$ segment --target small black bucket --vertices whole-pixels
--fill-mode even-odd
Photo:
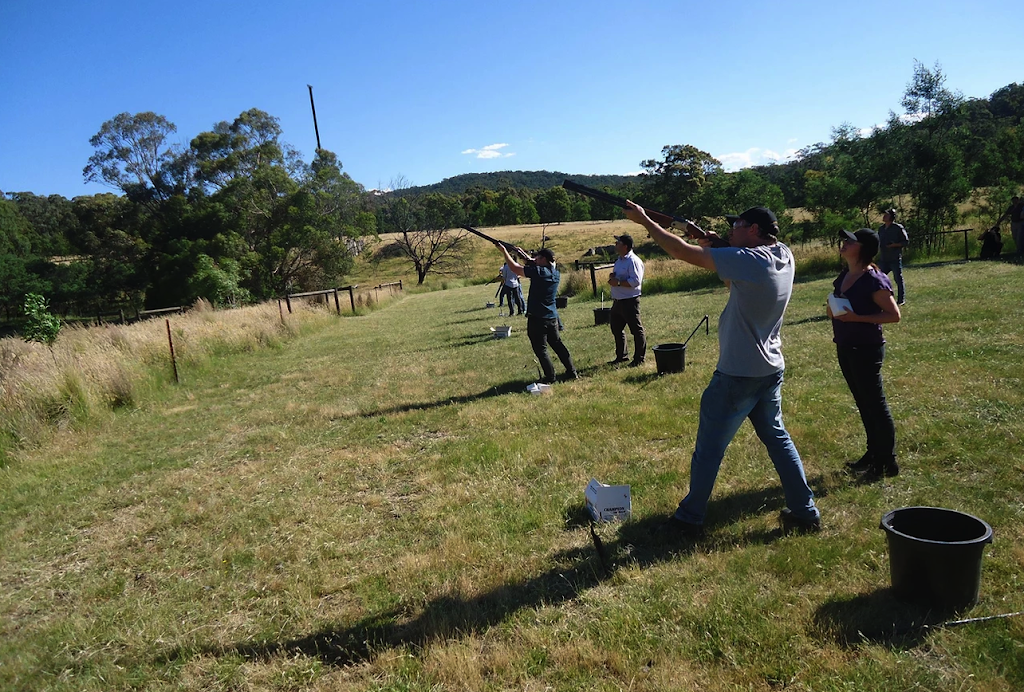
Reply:
[[[686,344],[680,343],[669,343],[657,345],[653,349],[658,374],[674,373],[683,372],[685,368],[685,362]]]
[[[658,374],[674,373],[683,372],[685,368],[685,357],[687,344],[703,323],[707,334],[709,331],[709,316],[705,315],[684,343],[669,343],[657,345],[653,349]]]
[[[595,308],[594,313],[595,325],[608,324],[610,321],[611,308]]]
[[[980,585],[982,556],[985,545],[993,541],[992,527],[977,517],[952,510],[932,507],[917,506],[900,508],[887,513],[881,518],[880,528],[886,532],[889,551],[891,584],[894,595],[901,600],[918,603],[941,611],[957,611],[967,609],[977,603]]]
[[[556,296],[556,309],[562,309],[567,307],[568,301],[568,296]]]

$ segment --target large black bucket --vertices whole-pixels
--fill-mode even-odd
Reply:
[[[611,308],[595,308],[594,311],[595,325],[608,324],[610,321]]]
[[[977,604],[980,584],[982,554],[985,545],[993,541],[992,527],[977,517],[952,510],[933,507],[918,506],[901,508],[885,513],[879,526],[887,533],[892,591],[897,598],[945,611],[959,611]]]
[[[686,344],[680,343],[669,343],[657,345],[653,348],[656,364],[658,374],[683,372],[685,368],[685,362]]]

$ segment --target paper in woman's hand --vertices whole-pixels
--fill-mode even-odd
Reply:
[[[853,312],[851,303],[848,299],[836,296],[833,292],[828,295],[828,304],[834,317],[848,312]]]

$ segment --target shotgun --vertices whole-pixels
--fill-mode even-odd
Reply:
[[[503,246],[514,256],[522,256],[522,253],[514,244],[494,238],[470,226],[466,225],[461,227],[465,230],[470,232],[493,244]]]
[[[651,219],[664,228],[670,228],[684,232],[692,238],[699,239],[711,238],[712,247],[726,247],[730,245],[726,239],[716,236],[712,236],[691,221],[684,218],[673,216],[644,207],[645,212]],[[582,185],[569,180],[564,180],[562,187],[568,190],[582,194],[621,208],[626,208],[626,200],[621,197],[593,188]]]

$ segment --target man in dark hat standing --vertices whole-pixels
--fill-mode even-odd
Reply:
[[[559,336],[559,318],[556,306],[556,298],[560,280],[560,273],[556,267],[554,252],[548,248],[538,249],[532,258],[519,247],[514,248],[517,254],[524,262],[521,266],[511,254],[507,247],[499,243],[495,243],[505,256],[506,265],[518,276],[530,278],[531,282],[527,302],[527,335],[543,371],[543,383],[555,383],[554,367],[547,350],[549,344],[565,368],[565,380],[579,379],[569,351]]]
[[[616,236],[615,248],[618,255],[609,278],[610,293],[613,301],[609,322],[615,341],[616,355],[612,365],[628,361],[625,333],[627,325],[634,338],[634,355],[629,367],[637,367],[644,364],[646,352],[646,337],[640,314],[640,298],[644,272],[644,263],[633,251],[634,240],[630,234]]]
[[[890,208],[883,211],[883,224],[878,231],[880,246],[877,265],[883,274],[892,273],[897,291],[897,305],[905,305],[905,289],[902,271],[902,251],[909,243],[909,237],[904,226],[896,222],[896,209]]]
[[[1009,218],[1011,227],[1011,235],[1015,244],[1015,250],[1018,255],[1024,254],[1024,203],[1019,196],[1015,195],[1011,198],[1011,204],[995,223],[994,226],[997,230],[999,226],[1005,219]]]
[[[667,538],[701,536],[707,507],[725,452],[744,419],[749,419],[772,460],[783,487],[786,504],[779,517],[784,531],[819,531],[822,523],[798,453],[783,423],[781,409],[781,390],[784,369],[780,333],[783,315],[792,294],[795,262],[789,248],[777,240],[779,231],[775,214],[765,207],[753,207],[739,215],[725,217],[732,224],[728,247],[711,247],[717,235],[709,232],[699,246],[690,244],[653,222],[641,206],[627,201],[626,217],[646,228],[653,239],[673,257],[716,272],[730,288],[729,299],[719,319],[719,358],[716,370],[702,396],[696,443],[690,466],[690,488],[675,512],[655,532]],[[696,235],[704,232],[694,226]]]

